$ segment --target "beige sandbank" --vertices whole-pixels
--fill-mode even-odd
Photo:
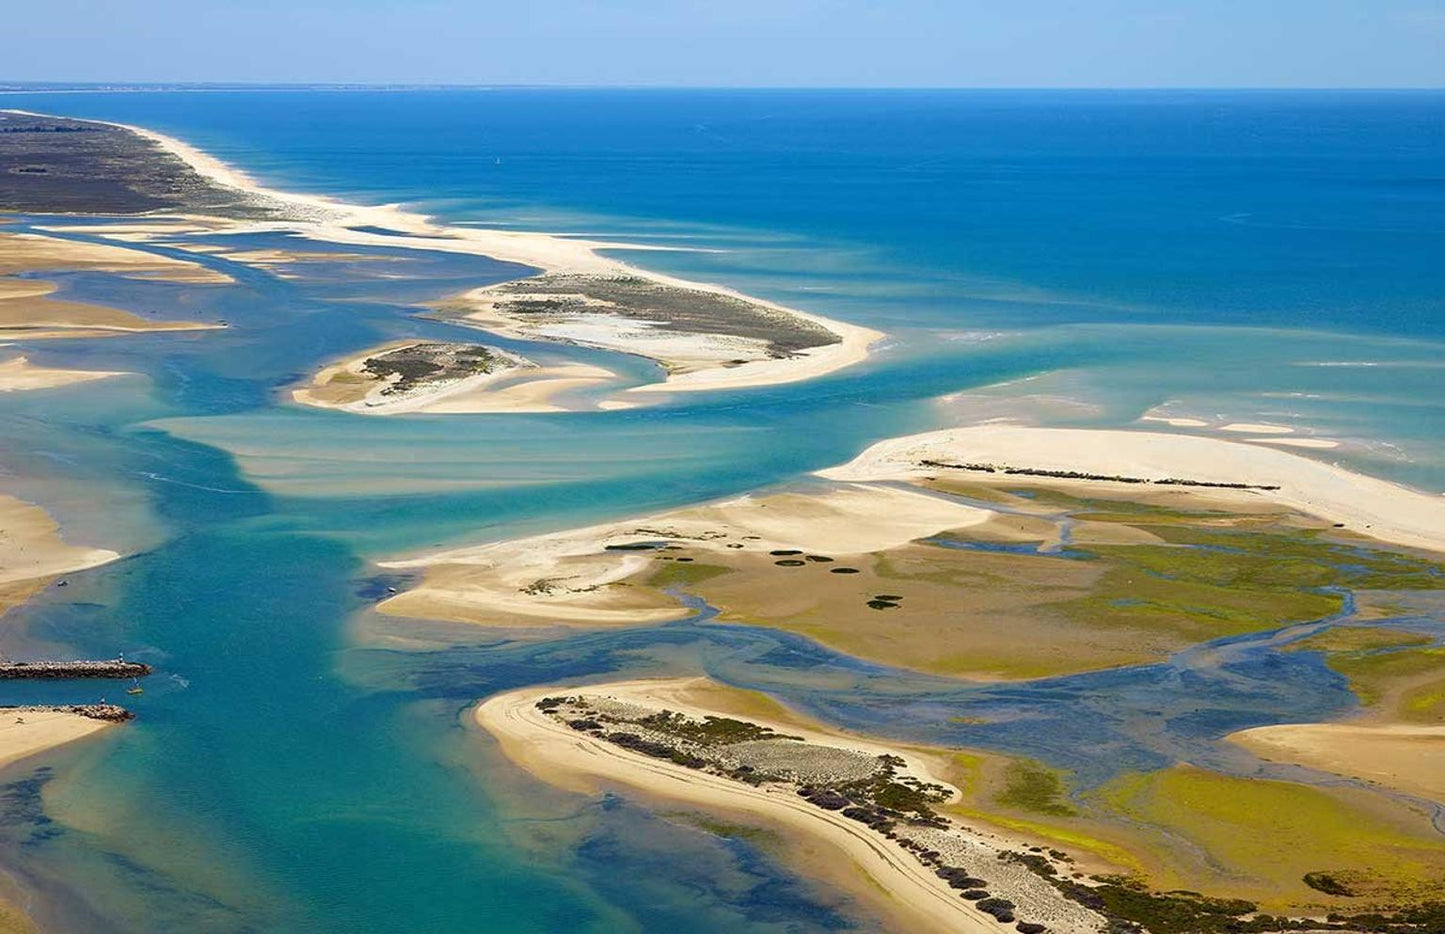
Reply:
[[[225,284],[235,282],[231,277],[191,261],[128,248],[117,244],[102,244],[31,233],[8,233],[0,233],[0,275],[37,270],[89,270],[189,284]]]
[[[1187,417],[1177,417],[1144,415],[1138,421],[1156,422],[1167,424],[1173,427],[1207,427],[1208,422],[1197,418]]]
[[[26,357],[19,356],[0,362],[0,392],[40,390],[93,381],[126,374],[120,372],[71,370],[45,367],[30,363]]]
[[[985,464],[1001,467],[1136,478],[1157,481],[1173,478],[1209,483],[1248,484],[1254,489],[1207,488],[1208,496],[1274,502],[1333,522],[1359,534],[1411,547],[1445,551],[1445,497],[1425,493],[1302,456],[1256,445],[1188,435],[1116,430],[1045,428],[995,424],[930,432],[877,442],[847,464],[819,472],[820,476],[844,482],[915,478],[939,474],[941,464]],[[969,473],[971,479],[990,475]]]
[[[692,333],[683,344],[671,343],[667,352],[709,362],[700,368],[681,367],[661,383],[635,388],[632,392],[713,390],[765,386],[812,378],[865,360],[870,345],[883,337],[882,333],[747,296],[726,287],[665,276],[603,255],[602,250],[646,251],[659,248],[635,244],[580,239],[533,232],[445,226],[395,205],[358,206],[323,197],[300,195],[266,188],[245,173],[184,142],[142,127],[117,124],[154,142],[218,185],[236,189],[259,201],[285,207],[295,220],[233,223],[233,232],[284,230],[312,239],[333,243],[471,254],[531,266],[545,273],[575,273],[642,278],[658,285],[712,293],[737,299],[825,328],[840,338],[837,343],[810,349],[778,359],[753,359],[738,364],[732,357],[718,358],[719,335]],[[588,344],[647,355],[638,339],[638,323],[604,315],[591,322]],[[392,235],[361,229],[374,227],[396,232]]]
[[[1340,443],[1334,440],[1315,438],[1249,438],[1248,442],[1259,444],[1271,444],[1292,447],[1323,450],[1337,448]]]
[[[0,337],[40,339],[110,336],[133,332],[211,329],[220,326],[208,323],[150,319],[115,308],[51,298],[58,286],[45,280],[9,278],[13,273],[58,270],[89,270],[191,283],[231,282],[230,278],[185,261],[151,255],[113,245],[77,242],[31,234],[0,233]]]
[[[0,768],[47,750],[93,735],[116,724],[66,711],[31,710],[18,711],[0,709]]]
[[[868,553],[895,547],[938,532],[981,524],[993,516],[993,512],[922,492],[883,486],[845,485],[815,494],[790,492],[737,498],[640,518],[514,540],[453,549],[409,559],[382,562],[384,567],[426,569],[419,586],[381,603],[381,611],[397,615],[518,626],[576,622],[592,625],[638,625],[682,618],[692,612],[664,593],[631,584],[631,579],[656,569],[647,543],[683,542],[702,551],[764,554],[770,551],[820,552],[833,556]]]
[[[1262,423],[1231,423],[1221,426],[1220,431],[1248,434],[1261,434],[1272,435],[1293,433],[1294,429],[1286,426]]]
[[[539,699],[559,693],[676,712],[701,720],[720,711],[693,703],[694,690],[717,690],[703,678],[613,683],[579,688],[535,687],[505,693],[485,700],[474,709],[474,720],[496,738],[507,756],[546,782],[585,794],[618,784],[652,796],[787,829],[797,850],[805,839],[822,845],[827,852],[805,863],[806,868],[828,867],[822,876],[851,890],[909,928],[975,934],[997,931],[1000,923],[980,911],[907,850],[857,822],[802,800],[790,785],[752,785],[636,753],[601,738],[574,730],[535,707]],[[937,778],[930,760],[907,749],[884,746],[859,737],[801,727],[795,719],[782,723],[749,714],[746,720],[817,744],[875,755],[898,755],[907,774],[941,785],[956,798],[958,790]],[[1020,875],[1016,878],[1025,890],[1004,892],[1030,917],[1050,917],[1051,929],[1069,933],[1100,930],[1103,920],[1061,897],[1046,883]],[[997,879],[1003,845],[995,838],[956,828],[937,832],[956,835],[959,849],[967,851]]]
[[[117,559],[119,555],[112,550],[71,545],[61,539],[57,523],[43,508],[0,493],[0,614],[29,598],[32,594],[59,575],[101,565]]]
[[[533,413],[568,411],[556,399],[569,391],[599,386],[616,377],[612,371],[582,363],[541,366],[497,348],[403,340],[371,348],[320,370],[309,384],[292,389],[291,398],[299,404],[369,415],[432,414]],[[398,385],[398,373],[379,375],[374,363],[404,351],[424,352],[431,348],[454,355],[455,348],[474,348],[486,354],[487,371],[455,377],[426,378],[403,391]]]
[[[1227,738],[1268,760],[1292,763],[1394,789],[1445,804],[1445,726],[1389,724],[1308,723],[1260,727],[1233,733]]]

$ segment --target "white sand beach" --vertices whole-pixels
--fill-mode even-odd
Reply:
[[[536,701],[548,695],[576,693],[634,702],[703,717],[712,712],[688,703],[688,687],[698,679],[626,682],[581,688],[533,687],[489,697],[474,709],[475,720],[498,740],[507,756],[543,780],[573,791],[589,793],[611,785],[622,785],[654,797],[739,816],[801,834],[827,848],[828,876],[915,930],[993,934],[1001,925],[965,899],[910,853],[857,822],[812,805],[788,789],[745,784],[636,753],[599,738],[573,730],[536,708]],[[933,781],[928,764],[907,751],[879,746],[855,737],[816,733],[791,723],[775,725],[782,731],[808,740],[905,758],[909,771]],[[748,716],[748,721],[769,726],[767,719]]]
[[[1006,467],[1162,480],[1174,477],[1208,483],[1230,483],[1278,489],[1206,489],[1208,496],[1242,497],[1275,502],[1330,521],[1356,533],[1396,544],[1445,551],[1445,496],[1418,491],[1302,456],[1258,445],[1190,435],[1118,430],[1043,428],[992,424],[938,431],[877,442],[847,464],[818,472],[820,476],[841,481],[867,481],[937,475],[941,469],[923,462],[988,464]],[[971,480],[992,475],[968,472]]]

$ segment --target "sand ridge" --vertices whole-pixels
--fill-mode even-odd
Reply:
[[[1122,430],[1046,428],[991,424],[931,432],[878,442],[846,464],[818,472],[820,476],[847,482],[921,477],[940,473],[939,464],[979,463],[1027,469],[1162,480],[1177,477],[1207,483],[1246,484],[1256,488],[1244,490],[1209,488],[1208,496],[1244,497],[1278,503],[1331,521],[1359,534],[1411,547],[1445,551],[1445,499],[1299,455],[1257,445],[1191,435]],[[969,472],[970,480],[989,476]],[[1089,482],[1058,479],[1059,483]]]

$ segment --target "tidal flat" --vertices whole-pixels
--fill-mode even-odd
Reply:
[[[1259,757],[1230,737],[1289,724],[1428,727],[1438,713],[1439,559],[1264,499],[1222,502],[1163,488],[1060,487],[1021,475],[988,482],[958,470],[908,483],[824,481],[809,474],[844,462],[875,442],[962,418],[1054,418],[1072,430],[1133,429],[1148,412],[1217,412],[1193,427],[1327,423],[1348,468],[1434,487],[1420,408],[1383,402],[1429,386],[1428,354],[1388,337],[1257,329],[1209,337],[1190,327],[1080,322],[1023,333],[997,282],[920,321],[938,280],[903,275],[886,287],[815,270],[789,285],[803,252],[621,253],[642,266],[760,285],[758,295],[888,327],[897,342],[814,379],[602,409],[603,394],[667,382],[655,358],[564,342],[489,335],[436,318],[437,304],[585,256],[582,218],[567,239],[493,225],[473,237],[399,225],[397,211],[320,236],[346,205],[257,200],[225,225],[178,217],[14,215],[5,231],[127,251],[189,275],[34,263],[10,277],[39,298],[110,309],[138,319],[222,326],[53,340],[7,334],[35,367],[133,375],[9,393],[0,399],[6,490],[53,515],[64,542],[126,556],[50,583],[6,616],[5,651],[28,656],[123,653],[156,664],[132,725],[8,768],[0,858],[43,925],[92,931],[398,930],[794,932],[897,929],[890,911],[859,893],[853,865],[799,831],[757,830],[746,812],[672,818],[678,807],[634,791],[560,792],[513,765],[471,717],[476,702],[549,684],[576,693],[624,679],[708,676],[698,709],[819,727],[848,741],[932,756],[958,795],[939,812],[1036,860],[1084,874],[1107,910],[1156,930],[1268,929],[1255,910],[1318,917],[1388,911],[1397,930],[1430,930],[1430,884],[1442,878],[1430,791],[1359,774],[1354,762]],[[326,367],[401,341],[454,346],[481,342],[552,367],[592,366],[618,376],[566,398],[573,411],[366,418],[294,405],[290,393]],[[586,619],[588,583],[524,564],[499,591],[532,613],[504,612],[468,587],[479,547],[601,525],[627,532],[566,560],[629,571],[604,623]],[[444,553],[457,557],[431,607],[415,601]],[[1064,318],[1104,314],[1096,306],[1053,299],[1030,309]],[[74,685],[22,685],[13,700],[57,703]],[[198,200],[166,203],[167,212],[230,203],[236,192],[193,189]],[[1262,829],[1291,848],[1278,867],[1245,835]],[[705,504],[735,501],[722,536],[688,537],[720,517]],[[744,253],[776,264],[735,279],[728,264]],[[691,513],[692,530],[628,520]],[[828,255],[838,270],[871,268],[855,251]],[[442,182],[411,159],[396,178]],[[344,169],[332,158],[301,178],[329,179]],[[854,505],[819,508],[837,490],[853,490]],[[1377,436],[1403,440],[1402,457],[1368,443]],[[347,108],[372,96],[334,96],[320,106]],[[1221,364],[1202,385],[1199,352]],[[575,597],[576,619],[546,609]],[[124,183],[106,197],[150,197]]]

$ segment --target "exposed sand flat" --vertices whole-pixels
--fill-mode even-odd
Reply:
[[[31,364],[24,355],[0,362],[0,392],[39,390],[92,381],[126,374],[118,372],[70,370],[44,367]]]
[[[552,275],[471,290],[440,306],[462,316],[453,320],[521,340],[550,340],[636,354],[660,361],[668,371],[667,380],[627,390],[635,393],[739,388],[797,381],[830,372],[866,359],[870,345],[883,336],[880,332],[812,316],[734,292],[663,277],[639,277],[634,270],[611,270],[609,275]],[[593,292],[617,291],[616,283],[646,281],[642,289],[631,285],[630,292],[651,290],[662,299],[652,303],[675,306],[676,312],[639,317],[636,310],[622,314],[617,302],[596,298]],[[712,322],[684,330],[676,325],[682,318],[705,318],[701,311],[712,306]],[[521,313],[512,310],[512,305],[529,306]]]
[[[48,513],[40,507],[0,493],[0,613],[22,602],[51,579],[59,575],[107,563],[120,557],[115,551],[69,545],[60,538],[58,526]]]
[[[606,783],[619,783],[653,795],[710,809],[742,814],[783,826],[824,843],[853,869],[833,875],[851,879],[854,892],[877,903],[880,898],[888,912],[932,931],[995,932],[1002,926],[974,907],[907,852],[851,820],[809,804],[790,791],[750,786],[631,752],[612,743],[573,730],[535,708],[535,701],[550,694],[575,693],[630,699],[676,709],[682,707],[674,683],[662,682],[655,695],[645,681],[577,689],[530,688],[491,697],[477,707],[473,716],[480,725],[497,738],[507,756],[542,779],[570,790],[589,792]],[[860,744],[849,736],[847,744],[856,748]]]
[[[136,250],[113,244],[99,244],[29,233],[0,233],[0,275],[37,270],[91,270],[184,283],[223,284],[234,282],[231,277],[190,261]]]
[[[426,412],[434,405],[460,395],[472,394],[520,369],[532,367],[529,361],[490,346],[403,340],[369,349],[321,370],[308,385],[292,390],[293,401],[303,404],[364,414],[385,415]]]
[[[1279,487],[1274,490],[1207,489],[1208,495],[1265,499],[1338,523],[1354,532],[1407,546],[1445,550],[1445,497],[1424,493],[1298,455],[1266,447],[1197,436],[1116,430],[1035,428],[1003,425],[986,425],[932,432],[878,442],[847,464],[819,472],[825,478],[848,481],[912,478],[940,474],[940,468],[922,463],[979,463],[1035,470],[1060,471],[1161,480],[1170,478]],[[1059,484],[1095,483],[1091,480],[1059,480]],[[968,472],[970,479],[984,479],[992,475]],[[1030,482],[1056,482],[1045,478],[1029,477]]]
[[[1144,415],[1138,421],[1156,422],[1167,424],[1174,427],[1206,427],[1209,423],[1200,419],[1189,417],[1173,417]]]
[[[1260,423],[1230,423],[1222,426],[1219,430],[1223,431],[1248,434],[1265,434],[1269,435],[1293,433],[1294,429],[1286,426]]]
[[[557,398],[572,391],[600,386],[616,378],[616,374],[604,368],[585,364],[565,364],[554,366],[530,368],[504,377],[505,385],[495,385],[452,394],[432,402],[419,411],[432,414],[541,413],[578,410],[556,403]]]
[[[603,384],[617,375],[603,368],[579,363],[540,367],[519,356],[488,346],[414,341],[395,341],[357,354],[321,370],[309,384],[292,390],[292,400],[300,404],[370,415],[422,414],[538,413],[568,411],[554,400],[564,393]],[[401,383],[402,372],[417,365],[418,359],[389,363],[401,354],[417,357],[424,366],[435,365],[441,368],[409,377],[406,384]],[[474,372],[467,362],[486,367],[485,372]],[[458,353],[473,355],[458,362]]]
[[[639,387],[631,391],[731,389],[777,384],[815,377],[863,360],[870,345],[884,336],[878,331],[834,321],[746,296],[730,289],[654,273],[602,255],[604,249],[646,250],[655,248],[632,244],[573,239],[532,232],[439,226],[430,219],[394,206],[362,206],[268,189],[244,173],[183,142],[141,127],[115,123],[160,146],[216,185],[241,192],[266,209],[290,219],[235,223],[234,231],[286,230],[322,242],[465,253],[536,267],[544,272],[643,278],[658,286],[709,293],[747,302],[834,333],[839,342],[777,359],[753,359],[732,366],[733,357],[717,361],[718,335],[696,333],[687,347],[669,346],[670,357],[658,357],[662,363],[709,360],[706,366],[682,369],[657,386]],[[625,326],[598,324],[589,337],[595,345],[649,355],[635,343],[637,323],[629,320]],[[395,234],[357,228],[378,228]]]
[[[0,710],[0,767],[113,727],[114,723],[63,711],[17,711]]]
[[[1367,781],[1445,804],[1445,726],[1377,725],[1338,723],[1276,725],[1245,730],[1229,735],[1230,740],[1269,760],[1293,763],[1343,776]]]
[[[2,278],[18,272],[61,270],[94,270],[136,277],[161,278],[171,281],[204,283],[231,282],[230,278],[185,261],[153,256],[117,246],[76,242],[38,235],[0,233],[0,335],[33,339],[109,336],[130,332],[210,329],[220,326],[207,323],[151,319],[114,308],[50,298],[57,288],[54,283],[35,279]]]
[[[851,485],[816,494],[788,493],[744,497],[626,521],[447,551],[412,559],[384,562],[385,567],[427,569],[422,584],[379,605],[391,614],[508,625],[533,625],[562,622],[608,625],[636,625],[682,618],[691,612],[663,593],[632,585],[630,579],[656,569],[646,545],[682,541],[695,549],[760,553],[778,549],[823,552],[829,555],[863,554],[902,545],[919,538],[986,522],[994,513],[935,496],[891,487]]]
[[[1247,439],[1250,443],[1279,445],[1291,447],[1314,449],[1331,449],[1339,447],[1340,442],[1332,440],[1315,438],[1253,438]]]

